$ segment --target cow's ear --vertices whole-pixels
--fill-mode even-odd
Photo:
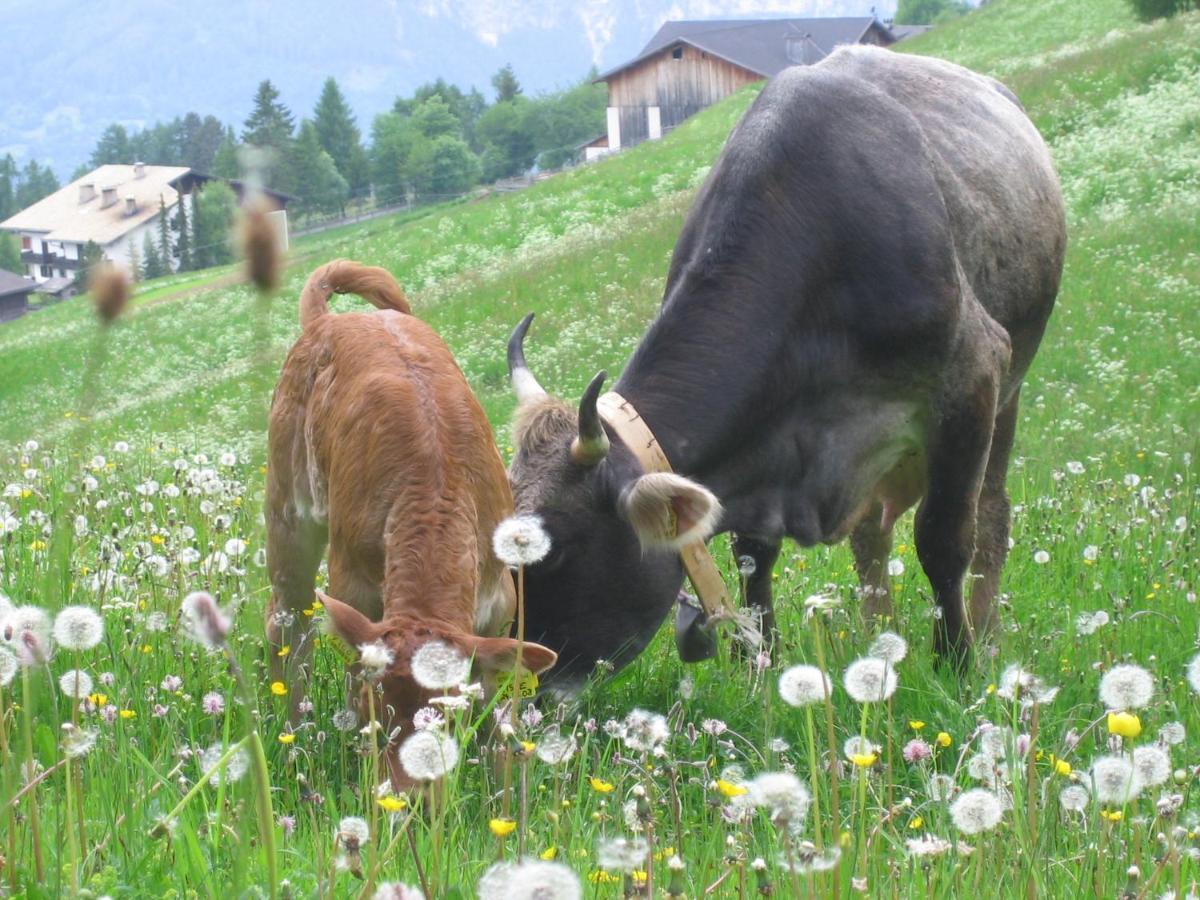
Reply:
[[[473,651],[475,661],[486,674],[497,674],[512,670],[516,663],[518,643],[515,639],[499,637],[495,638],[477,637],[468,645]],[[539,644],[526,641],[521,649],[521,658],[522,670],[528,671],[538,674],[552,667],[557,662],[557,653]]]
[[[696,540],[704,540],[712,534],[721,513],[721,506],[715,495],[698,483],[672,473],[651,473],[638,477],[621,494],[620,507],[644,547],[680,548]]]
[[[375,640],[379,632],[379,626],[354,608],[317,590],[317,595],[326,611],[325,629],[326,633],[343,641],[357,658],[359,647]]]

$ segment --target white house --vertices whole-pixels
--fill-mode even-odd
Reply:
[[[191,199],[182,182],[191,172],[187,167],[153,166],[136,163],[132,165],[103,165],[1,223],[0,229],[16,234],[20,240],[22,261],[29,275],[40,284],[54,280],[73,277],[81,264],[84,246],[90,241],[100,246],[106,258],[118,265],[129,268],[131,246],[139,259],[146,234],[157,244],[160,212],[164,205],[170,217],[180,201],[187,203],[190,217]]]

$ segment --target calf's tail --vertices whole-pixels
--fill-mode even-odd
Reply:
[[[383,268],[365,265],[339,258],[316,269],[309,277],[302,292],[300,303],[300,319],[302,327],[306,328],[328,313],[328,300],[334,293],[359,295],[380,309],[388,309],[408,314],[412,312],[402,289],[391,273]]]

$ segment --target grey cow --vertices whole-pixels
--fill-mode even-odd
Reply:
[[[999,576],[1007,551],[1010,505],[1004,488],[1022,381],[1039,345],[1058,290],[1066,244],[1063,202],[1048,150],[1012,93],[996,81],[946,62],[858,46],[840,49],[816,66],[789,68],[768,83],[732,134],[696,199],[676,246],[661,308],[614,388],[652,432],[675,474],[649,473],[597,407],[603,372],[590,385],[577,410],[546,394],[524,363],[525,318],[509,345],[510,373],[520,401],[513,425],[517,451],[510,473],[518,511],[542,515],[555,550],[526,573],[528,636],[559,651],[558,679],[566,686],[586,676],[599,658],[621,665],[642,649],[669,612],[682,583],[678,545],[716,530],[734,532],[734,553],[755,558],[745,597],[773,625],[770,573],[785,535],[805,546],[850,538],[870,615],[891,609],[886,567],[895,519],[916,503],[916,548],[936,598],[935,650],[961,665],[975,636],[993,628]],[[968,612],[962,587],[969,568],[976,573]]]

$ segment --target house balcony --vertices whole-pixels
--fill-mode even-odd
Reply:
[[[49,266],[64,269],[77,269],[80,265],[80,260],[67,257],[61,253],[43,252],[28,250],[21,250],[21,260],[24,265]]]

